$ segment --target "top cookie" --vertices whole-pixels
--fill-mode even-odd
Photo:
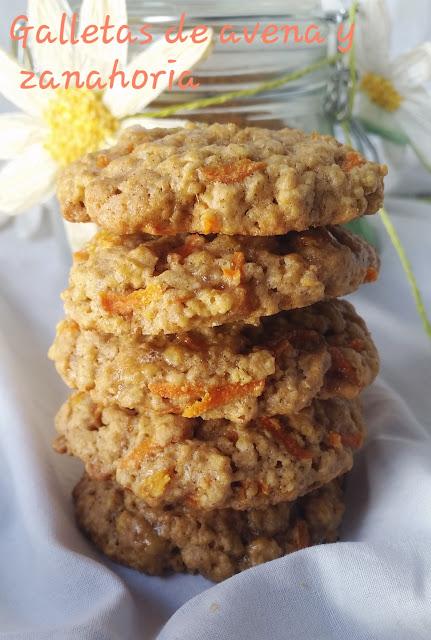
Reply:
[[[301,231],[311,227],[342,223],[379,210],[383,201],[383,177],[388,173],[385,166],[366,161],[360,154],[330,137],[291,129],[273,130],[258,128],[242,128],[232,124],[196,124],[176,129],[147,129],[136,127],[126,130],[115,147],[90,154],[65,168],[59,178],[57,194],[66,220],[78,222],[94,221],[101,227],[119,235],[142,232],[158,235],[169,235],[186,232],[255,235],[281,235],[293,230]]]

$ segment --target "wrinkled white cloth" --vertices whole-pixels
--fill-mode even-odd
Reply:
[[[67,392],[45,355],[62,312],[58,294],[66,283],[69,264],[65,247],[49,234],[29,242],[19,238],[11,227],[0,231],[0,462],[0,638],[6,640],[136,640],[140,639],[235,640],[287,639],[413,640],[431,637],[431,343],[425,336],[413,305],[409,290],[395,254],[379,224],[383,265],[381,279],[352,297],[359,311],[366,318],[382,354],[382,377],[363,397],[370,430],[367,445],[358,458],[348,483],[348,508],[341,542],[302,551],[245,572],[216,586],[198,576],[174,576],[162,579],[147,577],[104,560],[75,528],[69,492],[83,470],[79,462],[52,453],[53,416]],[[407,248],[427,300],[431,301],[431,206],[410,201],[388,201],[388,208]]]

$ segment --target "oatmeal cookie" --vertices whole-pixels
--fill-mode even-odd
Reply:
[[[139,127],[126,130],[115,147],[90,154],[65,168],[58,181],[58,196],[65,219],[77,222],[94,221],[101,227],[119,235],[141,232],[157,235],[170,235],[187,232],[256,235],[279,235],[294,230],[301,231],[310,227],[344,223],[367,213],[375,213],[383,204],[383,179],[387,172],[386,167],[368,161],[356,151],[330,137],[291,129],[273,130],[258,128],[241,128],[234,124],[194,124],[184,128],[147,130]]]
[[[260,317],[274,314],[281,310],[305,307],[323,299],[341,296],[356,290],[363,282],[373,281],[378,277],[379,261],[375,251],[368,243],[339,226],[267,238],[250,238],[239,236],[205,236],[191,235],[160,238],[138,235],[119,237],[103,232],[98,233],[82,251],[75,253],[68,289],[63,294],[66,313],[83,328],[119,335],[137,332],[153,335],[180,332],[237,322],[256,324]]]
[[[106,480],[96,481],[85,475],[72,491],[77,521],[80,527],[106,555],[117,561],[121,562],[150,575],[162,575],[169,572],[181,572],[186,570],[179,550],[173,542],[161,536],[139,510],[139,506],[144,507],[143,503],[136,502],[138,509],[134,508],[133,494],[124,490],[113,481]]]
[[[90,476],[99,479],[111,477],[153,507],[183,503],[194,509],[232,508],[241,510],[257,508],[292,500],[334,479],[351,468],[354,452],[363,443],[364,427],[358,401],[336,400],[314,401],[311,406],[294,415],[260,418],[243,425],[221,420],[188,419],[168,414],[162,416],[123,409],[116,406],[101,407],[93,402],[88,394],[80,392],[69,398],[58,414],[56,424],[60,436],[54,445],[58,452],[72,454],[82,459]]]
[[[221,581],[241,571],[311,545],[336,541],[344,510],[343,495],[340,483],[335,481],[291,503],[283,503],[260,510],[236,511],[229,509],[210,512],[192,511],[178,507],[171,509],[153,509],[111,480],[96,480],[84,476],[73,491],[73,496],[77,521],[84,533],[107,555],[116,561],[152,575],[160,575],[168,571],[198,573],[214,581]]]
[[[117,404],[126,408],[153,411],[157,413],[176,413],[186,417],[223,418],[236,422],[246,422],[258,416],[296,413],[309,405],[314,398],[342,397],[351,399],[372,382],[378,371],[379,363],[377,351],[363,320],[357,315],[352,305],[345,301],[333,300],[319,303],[303,309],[290,311],[262,319],[256,327],[245,325],[227,325],[189,333],[154,336],[126,335],[120,337],[89,330],[81,330],[75,321],[66,319],[58,325],[56,338],[49,354],[65,382],[72,388],[89,392],[97,404]]]

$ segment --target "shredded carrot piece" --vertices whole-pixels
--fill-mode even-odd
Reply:
[[[344,446],[354,449],[358,449],[362,446],[363,442],[363,438],[362,434],[358,433],[354,434],[342,434],[341,437],[342,442]]]
[[[77,391],[77,392],[71,395],[68,402],[72,407],[77,406],[79,406],[85,397],[85,392],[81,391]]]
[[[242,181],[256,172],[266,168],[266,162],[256,162],[247,158],[243,158],[233,162],[225,164],[214,164],[203,167],[199,170],[206,182],[218,182],[226,184],[234,184]]]
[[[184,409],[182,415],[188,418],[196,417],[209,410],[227,404],[240,397],[248,395],[257,396],[261,394],[265,384],[265,380],[257,380],[244,384],[230,384],[206,388],[201,385],[192,384],[176,385],[168,383],[150,383],[148,386],[151,392],[166,398],[173,399],[177,399],[184,396],[191,400],[194,397],[198,399]]]
[[[156,498],[162,496],[171,479],[170,470],[165,469],[161,469],[144,478],[140,483],[137,492],[140,497],[145,498],[148,496]],[[144,459],[152,452],[158,449],[159,445],[155,444],[151,438],[146,438],[127,454],[119,463],[117,468],[121,470],[134,469],[139,469]]]
[[[63,436],[57,436],[54,440],[52,444],[52,447],[55,452],[59,454],[65,454],[68,452],[68,448],[66,438]]]
[[[349,345],[353,350],[360,352],[364,350],[365,346],[365,345],[364,341],[358,338],[356,338],[351,341]]]
[[[110,248],[119,245],[121,241],[120,237],[109,232],[105,230],[101,230],[92,238],[87,246],[87,249],[94,250],[101,247],[104,248]]]
[[[161,469],[144,478],[140,483],[137,492],[140,497],[145,498],[149,496],[159,498],[164,492],[171,479],[170,470]],[[149,437],[139,444],[120,461],[117,468],[123,470],[130,468],[139,468],[145,457],[158,448]]]
[[[352,364],[344,356],[341,350],[337,347],[330,347],[329,350],[332,360],[331,366],[329,372],[328,371],[329,378],[346,381],[354,385],[358,385],[359,384],[356,371]]]
[[[79,262],[85,262],[89,257],[89,253],[86,251],[78,251],[74,253],[73,256],[74,261]]]
[[[129,467],[130,465],[134,466],[140,463],[151,451],[154,447],[153,441],[149,438],[146,438],[133,449],[119,462],[118,467],[123,469]]]
[[[245,257],[243,253],[239,251],[234,252],[231,262],[231,266],[223,268],[222,271],[224,276],[229,278],[234,279],[238,278],[240,280],[242,276],[242,272],[245,261]]]
[[[334,448],[338,449],[341,447],[342,443],[340,434],[336,432],[332,431],[327,434],[327,440],[330,446]]]
[[[160,298],[164,291],[160,285],[152,284],[143,289],[137,290],[128,294],[118,294],[110,292],[105,292],[101,294],[101,304],[104,310],[111,314],[116,314],[124,316],[127,316],[132,314],[136,308],[142,307],[158,298]]]
[[[71,329],[75,331],[80,329],[79,324],[74,320],[69,319],[63,322],[67,322],[67,326]]]
[[[145,498],[149,496],[153,498],[158,498],[163,495],[164,492],[171,479],[170,474],[164,470],[159,470],[142,480],[138,488],[139,497]]]
[[[108,156],[107,155],[102,153],[103,154],[99,154],[96,159],[96,164],[98,168],[104,168],[109,165],[110,161]]]
[[[292,456],[299,459],[309,459],[313,458],[312,452],[300,446],[297,442],[294,437],[286,433],[277,419],[268,417],[261,417],[260,421],[266,429],[270,430],[275,436],[285,447]]]
[[[203,222],[203,233],[206,234],[219,233],[221,229],[221,224],[219,219],[217,215],[210,213],[205,215]]]
[[[341,165],[342,169],[347,172],[351,171],[355,167],[363,165],[365,162],[364,158],[358,153],[353,151],[347,153]]]
[[[364,282],[366,283],[370,283],[375,282],[378,278],[379,273],[377,269],[371,267],[367,269],[367,270]]]
[[[260,380],[241,385],[237,384],[228,385],[220,387],[216,387],[205,393],[202,399],[185,408],[182,415],[188,418],[196,417],[207,411],[229,403],[242,396],[251,395],[255,397],[259,396],[262,392],[265,384],[265,380]]]
[[[362,446],[363,442],[363,438],[362,434],[358,433],[354,434],[342,434],[332,431],[327,434],[327,440],[330,445],[335,448],[340,448],[341,446],[348,447],[352,449],[358,449]]]

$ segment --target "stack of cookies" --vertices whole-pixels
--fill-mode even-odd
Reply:
[[[198,572],[215,580],[310,545],[335,540],[343,512],[342,481],[365,437],[358,396],[378,373],[378,355],[365,324],[348,302],[336,299],[377,278],[379,263],[374,248],[339,225],[362,215],[376,212],[382,206],[384,167],[370,162],[332,138],[288,129],[277,131],[216,124],[173,129],[128,129],[114,148],[89,155],[65,169],[57,191],[65,218],[77,222],[94,221],[101,230],[74,258],[69,285],[63,296],[67,318],[60,323],[50,354],[65,382],[75,391],[58,413],[56,451],[77,456],[85,463],[86,473],[73,492],[79,526],[110,557],[150,574],[178,571]]]

